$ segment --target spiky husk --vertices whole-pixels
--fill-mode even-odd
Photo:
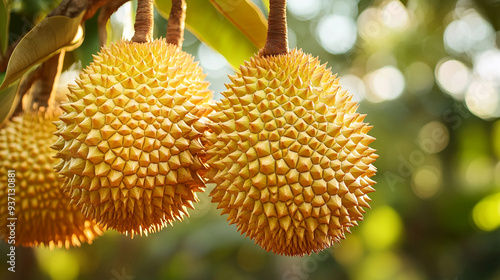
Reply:
[[[210,195],[231,223],[236,223],[239,231],[244,233],[266,250],[285,255],[302,255],[317,252],[345,238],[345,232],[362,220],[363,207],[369,207],[367,193],[374,191],[372,186],[375,182],[368,177],[375,175],[376,170],[372,163],[378,157],[368,145],[375,139],[366,133],[372,128],[362,121],[366,116],[356,113],[357,105],[346,90],[341,89],[335,75],[315,58],[298,50],[293,50],[285,55],[262,57],[256,56],[240,68],[223,94],[224,98],[213,107],[214,111],[209,115],[211,132],[205,133],[208,143],[207,162],[211,168],[205,176],[217,185]]]
[[[205,186],[197,172],[206,168],[199,158],[205,151],[199,139],[206,127],[201,120],[210,110],[204,105],[212,95],[201,69],[190,55],[161,39],[150,43],[138,43],[121,41],[109,47],[103,47],[92,63],[82,73],[76,81],[77,85],[70,87],[69,102],[60,107],[65,111],[57,124],[59,137],[53,148],[58,151],[57,156],[62,159],[55,167],[64,180],[63,188],[68,191],[73,202],[82,208],[84,214],[111,228],[123,233],[146,233],[158,230],[175,220],[182,220],[187,211],[197,199],[195,192],[202,191]]]
[[[57,139],[53,134],[56,130],[52,123],[57,117],[51,112],[40,111],[38,112],[27,112],[12,119],[0,132],[0,183],[0,234],[3,240],[10,244],[10,236],[15,236],[15,245],[32,246],[44,245],[51,248],[62,247],[79,246],[83,243],[92,243],[93,239],[102,234],[102,228],[90,219],[85,218],[78,208],[70,203],[70,199],[60,188],[61,183],[57,179],[57,175],[51,166],[58,160],[53,158],[55,152],[48,147]],[[15,222],[15,234],[11,235],[10,230],[6,225]],[[13,181],[15,192],[9,191],[8,182],[9,178]],[[8,173],[16,175],[10,178]],[[8,220],[8,218],[17,218],[17,220]],[[16,172],[10,173],[9,169]],[[14,207],[9,209],[9,205]]]

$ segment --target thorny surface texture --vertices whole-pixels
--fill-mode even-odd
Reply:
[[[17,218],[15,233],[16,245],[30,246],[43,245],[52,247],[63,247],[77,246],[86,242],[91,243],[95,237],[102,234],[101,228],[83,215],[75,205],[70,204],[70,199],[61,189],[56,173],[53,169],[53,164],[58,160],[54,158],[55,152],[48,147],[58,138],[52,134],[56,130],[52,122],[58,118],[51,112],[47,113],[41,112],[26,112],[16,117],[0,131],[0,176],[1,182],[6,182],[0,185],[0,235],[4,241],[9,235],[6,223],[10,223],[7,218]],[[13,212],[8,211],[7,202],[9,196],[7,190],[8,170],[15,170],[15,196],[16,206]]]
[[[339,86],[338,79],[315,58],[293,49],[287,55],[273,56],[266,58],[256,56],[240,68],[223,94],[224,98],[213,106],[214,111],[208,116],[210,131],[205,134],[208,142],[207,162],[211,168],[205,176],[217,185],[210,195],[231,223],[236,223],[239,231],[249,236],[264,249],[286,255],[302,255],[317,252],[345,238],[345,232],[362,220],[363,207],[369,207],[367,194],[375,190],[371,186],[376,183],[369,178],[377,172],[372,163],[378,157],[368,145],[375,139],[366,133],[372,128],[363,122],[365,115],[356,113],[357,104],[351,100],[351,95]]]
[[[156,231],[175,220],[181,220],[197,199],[195,193],[203,190],[205,186],[198,173],[206,168],[198,156],[205,154],[200,138],[206,127],[202,119],[210,110],[204,105],[212,95],[201,69],[189,54],[179,51],[163,39],[148,43],[134,43],[121,41],[109,47],[103,47],[92,63],[82,73],[75,86],[70,87],[69,102],[60,107],[65,111],[57,125],[59,138],[53,146],[61,160],[56,168],[64,180],[64,189],[68,191],[74,203],[81,207],[85,215],[121,232],[139,233]]]

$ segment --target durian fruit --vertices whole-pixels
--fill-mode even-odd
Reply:
[[[121,41],[108,47],[103,47],[93,61],[80,75],[76,86],[70,86],[69,102],[60,106],[65,112],[57,123],[59,137],[53,146],[61,160],[55,167],[64,181],[63,188],[69,192],[73,203],[77,204],[86,216],[122,233],[143,233],[154,232],[177,219],[181,220],[197,199],[195,192],[203,191],[205,184],[197,173],[207,167],[198,158],[205,152],[200,139],[206,126],[200,119],[211,110],[204,105],[212,96],[201,68],[193,61],[193,57],[161,39],[150,42],[144,43]]]
[[[57,175],[51,166],[58,160],[54,158],[55,152],[48,147],[57,139],[53,134],[56,130],[52,123],[57,118],[52,111],[41,110],[37,112],[33,111],[23,113],[19,116],[15,117],[0,130],[0,183],[0,234],[2,239],[9,244],[14,245],[32,246],[43,245],[51,248],[60,247],[80,246],[81,243],[92,243],[93,239],[102,234],[102,228],[90,219],[85,218],[76,206],[70,204],[70,198],[61,190]]]
[[[225,86],[229,89],[222,93],[224,97],[213,106],[214,110],[208,117],[212,122],[206,136],[208,143],[207,162],[211,168],[206,174],[207,179],[217,184],[210,195],[231,223],[236,223],[239,231],[246,234],[267,251],[290,256],[308,254],[319,251],[345,238],[345,232],[362,220],[363,207],[369,207],[367,194],[375,190],[371,187],[375,182],[369,178],[375,174],[376,170],[372,163],[378,157],[368,145],[375,139],[366,133],[372,128],[362,121],[366,116],[356,113],[357,104],[351,100],[351,95],[339,86],[338,79],[315,58],[295,48],[286,54],[264,57],[257,55],[240,67],[235,76],[230,76],[232,83]]]

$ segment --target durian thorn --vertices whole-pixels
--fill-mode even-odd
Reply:
[[[168,43],[178,46],[178,50],[181,50],[184,37],[183,38],[184,32],[184,28],[185,24],[184,24],[186,13],[186,4],[185,0],[173,0],[168,22],[167,27],[167,31],[166,38]]]
[[[272,55],[280,55],[289,53],[288,52],[287,23],[286,18],[286,0],[269,0],[269,6],[268,27],[266,43],[264,47],[259,51],[259,56],[264,57]]]
[[[139,0],[137,8],[136,19],[134,26],[134,30],[135,32],[133,37],[131,40],[132,42],[141,43],[151,42],[153,35],[154,16],[153,9],[153,0]]]

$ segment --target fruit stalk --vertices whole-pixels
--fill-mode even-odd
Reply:
[[[267,39],[264,48],[260,50],[259,54],[260,56],[279,55],[288,53],[287,23],[286,20],[286,0],[270,0],[270,10],[268,18],[268,24]]]
[[[172,6],[171,11],[169,17],[167,28],[167,42],[174,45],[178,45],[178,49],[181,49],[184,38],[183,36],[184,34],[186,4],[185,0],[172,0]]]
[[[135,33],[131,40],[132,42],[141,43],[151,42],[152,40],[154,19],[153,6],[153,0],[139,0],[137,8],[136,19],[134,26]]]

